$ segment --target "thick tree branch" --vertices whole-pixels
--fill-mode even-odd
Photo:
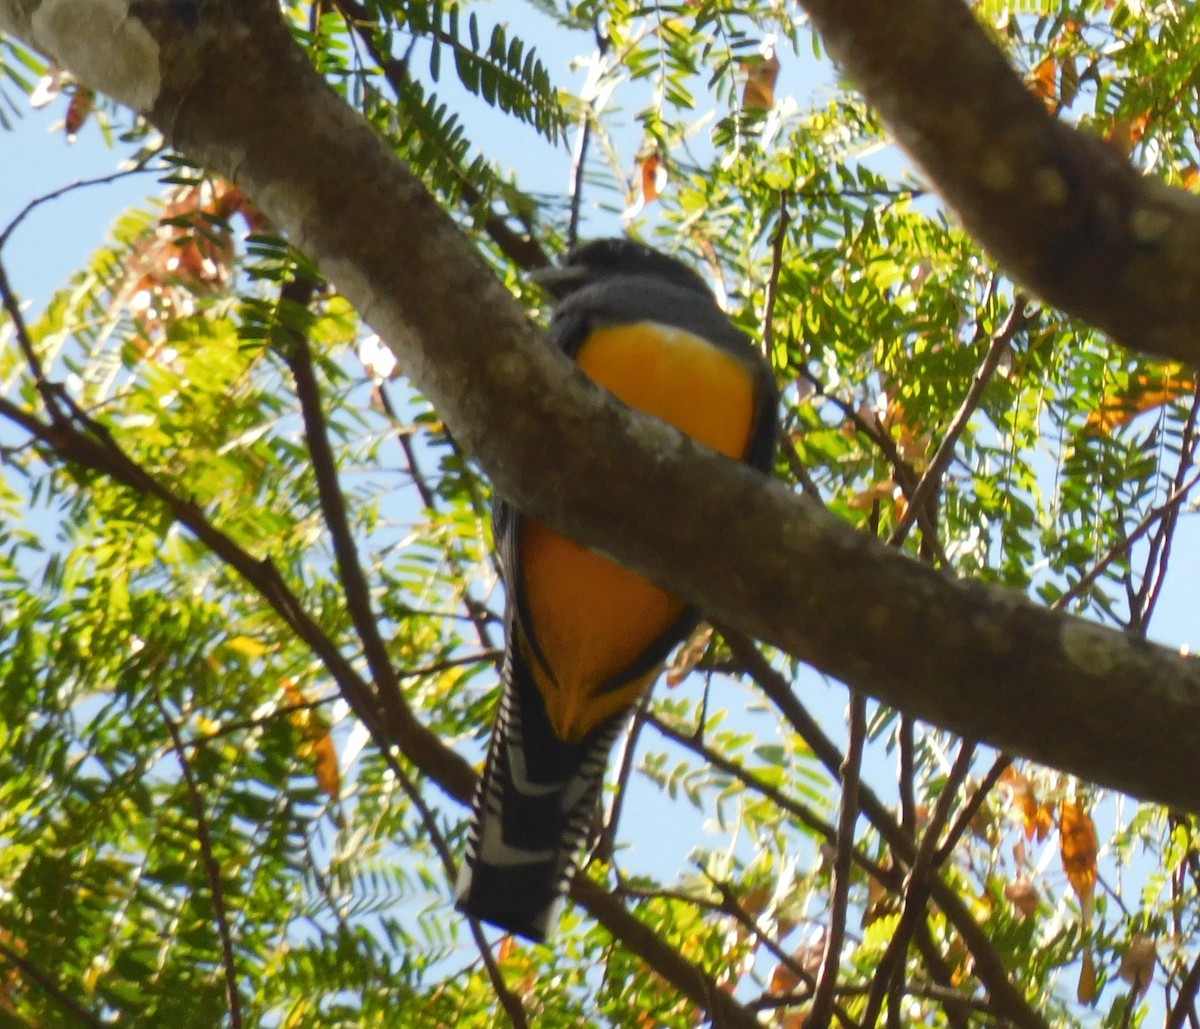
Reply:
[[[682,438],[677,432],[613,403],[544,342],[444,212],[370,128],[326,86],[299,51],[271,0],[211,0],[198,9],[165,0],[95,4],[74,0],[0,0],[0,26],[49,52],[89,83],[146,112],[173,145],[241,184],[298,246],[308,252],[390,345],[461,443],[516,505],[556,527],[597,546],[723,619],[889,704],[940,726],[1150,799],[1200,811],[1200,665],[1169,651],[1037,606],[1003,589],[949,579],[865,538],[785,489]],[[1165,352],[1190,353],[1197,316],[1191,283],[1200,261],[1176,262],[1186,246],[1200,246],[1200,233],[1188,231],[1196,201],[1140,179],[1106,150],[1042,119],[1040,136],[1012,128],[1034,124],[1028,105],[1013,94],[1014,76],[957,2],[920,0],[904,5],[814,0],[809,4],[839,53],[847,51],[852,30],[913,66],[914,32],[930,32],[938,48],[902,95],[880,57],[846,62],[895,121],[915,106],[936,112],[974,149],[974,162],[992,170],[977,191],[1009,174],[1029,191],[988,187],[989,204],[972,204],[967,182],[947,191],[986,230],[981,211],[997,208],[1014,224],[1038,215],[1021,239],[1054,238],[1050,261],[1013,247],[996,251],[1040,291],[1088,316],[1077,300],[1091,296],[1075,282],[1053,292],[1035,281],[1047,268],[1081,266],[1103,300],[1095,321],[1138,325],[1124,337]],[[1081,221],[1072,205],[1104,185],[1125,221]],[[984,95],[1006,118],[984,124],[996,141],[964,121],[963,98]],[[918,153],[937,172],[937,141],[948,135],[943,125]],[[68,15],[109,18],[103,33],[83,31]],[[1147,306],[1129,292],[1144,279],[1160,298]],[[1123,209],[1116,188],[1156,202]],[[1172,748],[1130,747],[1129,740],[1167,739]],[[1127,312],[1121,318],[1103,309],[1114,296]],[[1127,233],[1110,248],[1101,245],[1122,226]],[[1070,203],[1052,203],[1064,181]],[[928,66],[955,70],[929,77]],[[1154,242],[1159,217],[1169,222]]]
[[[1029,91],[962,0],[801,0],[828,49],[957,211],[971,234],[987,248],[1006,271],[1042,298],[1106,331],[1127,346],[1196,363],[1200,353],[1200,198],[1140,174],[1114,147],[1054,120]]]

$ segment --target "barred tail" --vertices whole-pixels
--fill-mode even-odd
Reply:
[[[510,645],[504,668],[504,688],[482,778],[475,796],[471,830],[456,890],[456,906],[466,914],[540,943],[554,931],[561,903],[578,864],[579,853],[589,833],[611,746],[630,715],[624,711],[601,725],[580,745],[559,741],[551,728],[540,695],[516,646]]]

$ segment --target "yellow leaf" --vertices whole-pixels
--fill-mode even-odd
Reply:
[[[298,750],[300,756],[313,761],[315,777],[319,788],[334,800],[340,797],[340,772],[337,754],[328,722],[316,707],[308,706],[309,701],[291,679],[283,679],[282,684],[289,702],[296,710],[289,712],[289,719],[302,736],[302,742]]]
[[[230,648],[248,658],[255,659],[260,657],[267,653],[270,649],[267,645],[252,637],[244,635],[238,635],[229,639],[228,644]]]
[[[315,776],[319,788],[333,800],[337,800],[340,795],[340,771],[336,749],[331,735],[327,732],[322,737],[311,744],[315,767]]]

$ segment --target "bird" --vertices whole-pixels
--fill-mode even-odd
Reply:
[[[532,941],[544,942],[552,933],[595,817],[610,750],[673,648],[690,634],[701,617],[693,607],[605,556],[561,534],[496,497],[492,511],[494,541],[506,583],[505,635],[499,707],[478,787],[455,897],[460,912]],[[549,329],[551,339],[596,383],[632,407],[659,418],[714,450],[769,473],[776,448],[778,397],[769,363],[723,312],[702,276],[677,259],[629,238],[600,238],[577,247],[562,264],[532,274],[558,301]]]

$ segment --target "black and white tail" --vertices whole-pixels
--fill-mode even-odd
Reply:
[[[554,734],[546,715],[544,704],[518,646],[510,645],[506,656],[500,710],[474,804],[472,824],[456,890],[456,905],[462,912],[539,943],[555,928],[561,903],[578,864],[580,851],[591,828],[609,752],[617,735],[629,719],[627,711],[602,724],[581,744],[565,743]]]

